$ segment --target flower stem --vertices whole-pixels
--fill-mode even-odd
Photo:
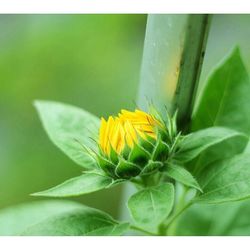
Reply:
[[[184,206],[178,210],[177,211],[177,212],[173,214],[173,215],[169,217],[165,223],[164,222],[160,225],[159,230],[161,235],[164,234],[165,236],[168,229],[172,224],[186,209],[192,205],[192,202],[190,202],[188,203]]]

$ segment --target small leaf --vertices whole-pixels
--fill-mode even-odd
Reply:
[[[192,175],[192,174],[183,167],[173,164],[168,164],[166,167],[166,174],[170,177],[183,184],[193,188],[197,189],[202,192],[202,190],[199,185],[195,178]]]
[[[59,185],[47,190],[32,194],[34,196],[38,196],[57,197],[62,197],[77,196],[93,192],[109,187],[112,183],[112,179],[109,177],[94,173],[87,173],[80,176],[70,179]]]
[[[199,178],[199,182],[204,192],[201,196],[198,196],[195,200],[196,202],[205,203],[220,203],[239,200],[246,199],[250,197],[250,155],[245,154],[241,154],[226,160],[218,161],[206,167],[206,169],[203,173],[203,175]]]
[[[241,133],[231,129],[220,127],[213,127],[205,129],[190,134],[185,137],[184,138],[180,143],[179,146],[179,150],[175,155],[175,159],[180,161],[183,162],[187,162],[193,159],[199,155],[202,152],[208,148],[223,141],[225,141],[234,137],[237,137],[246,145],[248,141],[248,137],[245,135]]]
[[[48,101],[35,101],[35,107],[36,107],[43,124],[44,128],[48,134],[52,142],[74,161],[80,165],[86,168],[93,168],[96,164],[90,152],[87,151],[86,148],[90,148],[98,152],[97,144],[90,138],[95,138],[98,134],[98,130],[100,122],[99,118],[79,108],[72,106],[60,103]]]
[[[172,209],[174,201],[174,189],[173,185],[169,183],[165,183],[158,186],[152,187],[147,188],[140,191],[131,196],[128,202],[128,207],[130,211],[132,217],[137,224],[150,230],[156,229],[159,223],[161,223],[168,216]]]

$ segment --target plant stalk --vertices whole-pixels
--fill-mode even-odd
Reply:
[[[203,62],[211,18],[211,15],[203,14],[199,15],[189,15],[187,23],[185,39],[180,63],[179,76],[176,88],[175,95],[173,99],[172,108],[172,112],[178,111],[178,124],[180,129],[185,130],[187,129],[191,119],[191,115],[193,110],[195,98],[201,70]]]
[[[166,233],[168,228],[169,228],[176,219],[188,208],[193,204],[190,202],[188,203],[180,209],[179,210],[178,209],[176,213],[169,217],[167,221],[161,225],[161,230],[165,232]]]

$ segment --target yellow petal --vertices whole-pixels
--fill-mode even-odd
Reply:
[[[129,147],[133,147],[135,141],[136,143],[137,141],[137,136],[136,131],[131,122],[130,121],[126,121],[124,124],[124,128],[126,136],[126,141]]]
[[[120,134],[119,127],[119,123],[120,123],[118,118],[115,118],[112,132],[110,132],[110,141],[111,145],[115,151],[117,149],[117,145],[119,140]]]
[[[123,109],[122,109],[118,116],[113,118],[111,115],[106,122],[102,117],[101,123],[99,139],[100,146],[106,154],[110,154],[110,147],[112,146],[117,153],[122,152],[126,144],[132,148],[135,142],[138,142],[139,137],[146,139],[146,135],[156,138],[156,134],[155,127],[162,124],[157,120],[153,117],[145,112],[137,109],[133,112]]]
[[[121,152],[124,148],[126,143],[125,140],[125,134],[123,126],[121,122],[119,121],[118,129],[119,133],[119,136],[117,140],[117,146],[116,148],[118,153],[122,153]]]
[[[105,138],[106,138],[104,146],[104,150],[108,155],[110,152],[110,139],[111,133],[109,132],[112,132],[114,121],[113,117],[111,116],[109,116],[107,123],[107,125],[105,133]]]

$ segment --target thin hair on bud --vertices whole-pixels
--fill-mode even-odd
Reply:
[[[171,147],[171,151],[175,151],[176,150],[176,146],[177,146],[179,141],[181,137],[181,132],[179,132],[175,138]]]
[[[166,112],[167,120],[167,124],[169,125],[167,125],[169,132],[170,138],[173,138],[174,132],[174,127],[172,122],[172,118],[166,105],[164,105]]]
[[[92,159],[96,160],[93,154],[94,151],[94,155],[95,154],[97,153],[91,148],[88,148],[77,139],[75,138],[72,139],[76,142],[81,146],[85,153],[88,153],[92,158]],[[93,152],[91,152],[92,150]]]
[[[88,138],[92,140],[95,144],[99,144],[98,143],[97,139],[92,138],[94,137],[89,136]]]
[[[171,119],[171,116],[169,110],[165,104],[164,106],[166,113],[168,121],[169,123]]]
[[[97,135],[92,131],[88,128],[86,128],[90,135],[93,136],[97,137]]]
[[[174,135],[177,133],[177,123],[178,109],[176,109],[173,115],[172,119],[172,123]]]
[[[165,108],[167,114],[170,116],[170,113],[168,107],[167,108],[166,104],[164,104],[164,108]]]
[[[137,109],[141,110],[141,109],[135,100],[133,98],[132,102],[135,107],[135,109]]]
[[[151,108],[149,107],[153,106],[153,99],[148,97],[148,96],[145,95],[146,102],[148,107]]]
[[[146,116],[146,118],[148,122],[152,127],[153,125],[150,120],[148,116]]]

